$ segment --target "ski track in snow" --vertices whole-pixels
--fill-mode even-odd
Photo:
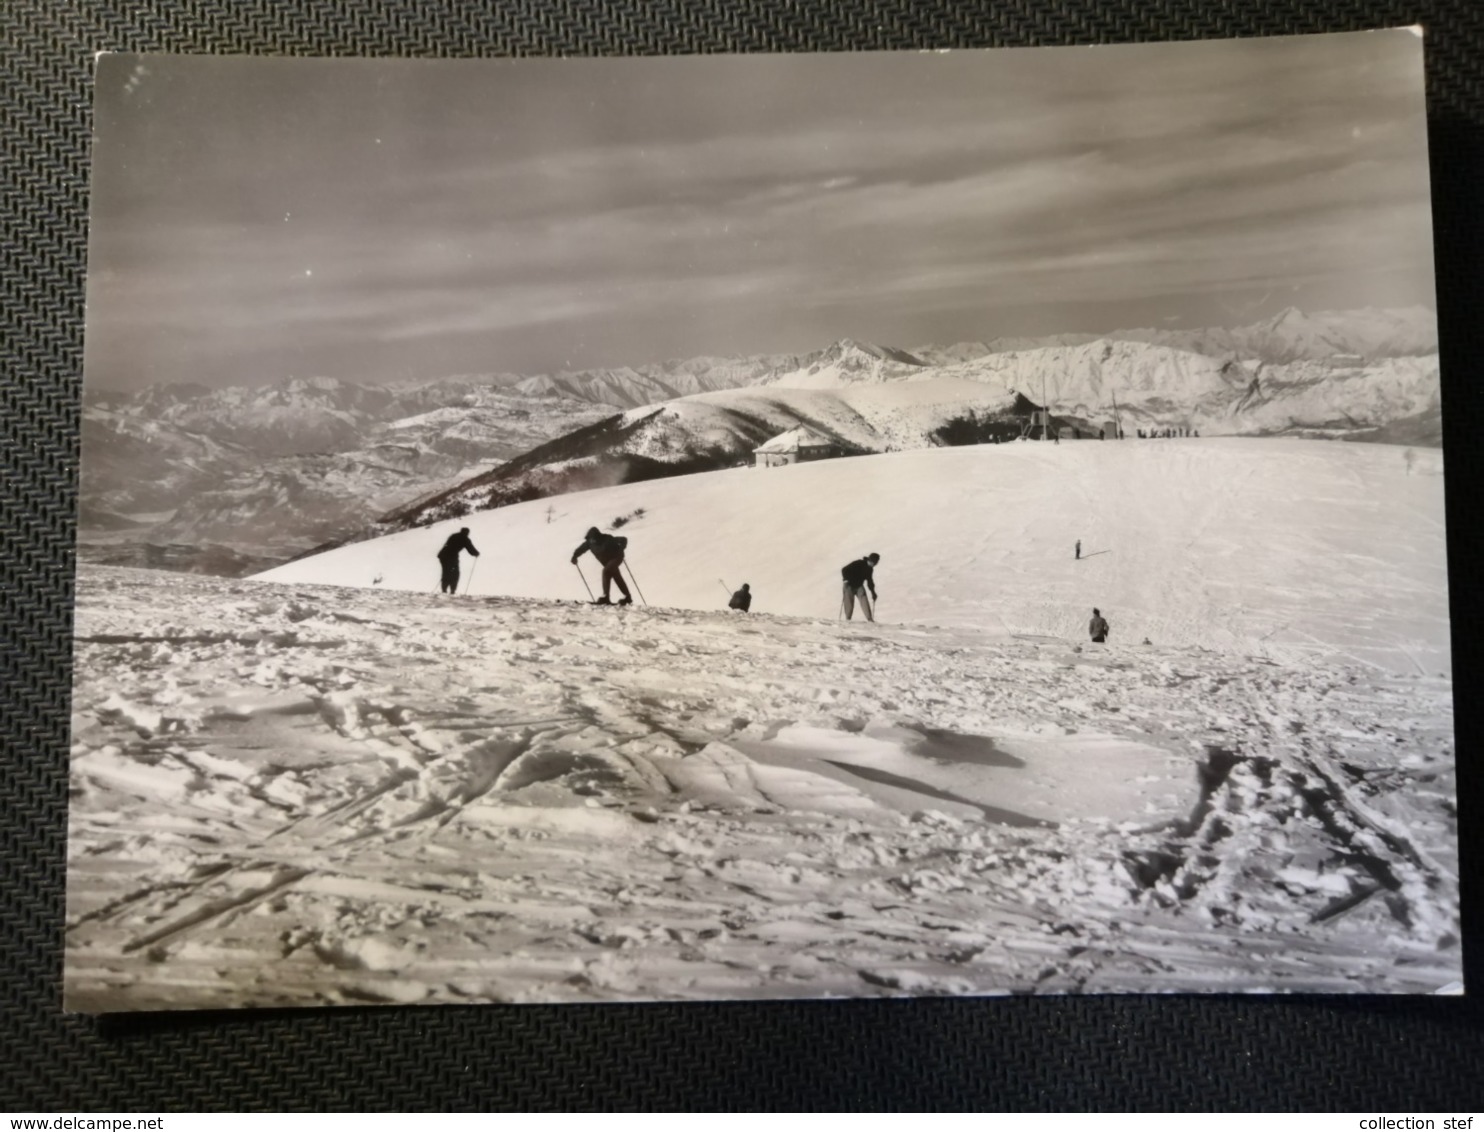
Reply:
[[[1450,679],[1440,672],[1397,673],[1331,653],[1300,662],[1171,644],[1089,646],[1039,634],[664,608],[596,609],[560,602],[241,581],[82,566],[78,581],[65,991],[69,1009],[113,1010],[333,1004],[1146,991],[1435,992],[1460,978]]]

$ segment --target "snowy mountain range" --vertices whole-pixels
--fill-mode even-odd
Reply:
[[[1241,332],[1192,332],[1223,341],[1235,351],[1214,356],[1179,346],[1115,337],[989,351],[969,360],[926,363],[922,355],[948,359],[968,347],[904,352],[843,339],[798,369],[745,388],[694,395],[636,409],[548,443],[448,491],[385,516],[376,530],[384,533],[535,498],[747,463],[756,447],[784,431],[801,427],[834,444],[838,455],[1013,440],[1025,433],[1038,406],[1050,406],[1053,426],[1085,437],[1169,430],[1213,436],[1293,434],[1441,445],[1437,355],[1394,356],[1378,352],[1427,344],[1421,332],[1402,333],[1411,324],[1401,317],[1386,320],[1386,332],[1341,333],[1348,324],[1333,314],[1314,320],[1287,311],[1276,319]],[[1328,350],[1365,343],[1378,353],[1372,357]]]
[[[319,543],[351,536],[376,515],[412,502],[561,433],[603,418],[612,408],[587,401],[512,393],[496,379],[466,378],[380,389],[321,377],[252,388],[152,387],[132,396],[84,394],[79,552],[90,561],[225,573],[249,572],[279,562]]]
[[[620,410],[706,391],[748,385],[813,364],[812,356],[781,355],[744,358],[701,357],[640,366],[528,376],[498,373],[375,387],[324,377],[213,389],[197,384],[158,385],[132,394],[84,390],[81,542],[87,558],[112,564],[155,565],[189,562],[201,544],[212,545],[212,573],[227,559],[243,556],[260,566],[319,543],[344,537],[376,517]]]
[[[1116,414],[1126,433],[1173,426],[1204,434],[1329,436],[1435,446],[1441,443],[1435,315],[1418,310],[1284,313],[1238,329],[1118,331],[1105,336],[1069,335],[896,349],[845,338],[813,354],[693,358],[646,365],[529,376],[500,373],[373,387],[329,378],[295,379],[259,387],[156,386],[132,395],[84,393],[80,552],[88,561],[234,574],[251,572],[315,548],[520,500],[749,462],[755,446],[800,425],[832,441],[845,454],[1011,439],[1022,431],[1036,405],[1049,404],[1055,423],[1093,434]]]
[[[1036,338],[998,338],[983,342],[964,342],[945,347],[928,345],[915,348],[912,352],[932,365],[971,360],[984,355],[1055,346],[1082,346],[1100,337],[1174,348],[1225,360],[1235,358],[1274,363],[1323,361],[1340,354],[1369,358],[1422,356],[1437,353],[1436,315],[1429,308],[1417,307],[1392,310],[1371,308],[1307,313],[1291,307],[1266,320],[1243,327],[1164,330],[1145,328],[1113,331],[1105,335],[1067,334]]]

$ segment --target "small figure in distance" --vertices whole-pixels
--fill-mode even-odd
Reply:
[[[469,528],[464,527],[446,541],[437,556],[442,568],[441,593],[457,594],[460,576],[459,556],[461,551],[466,551],[477,558],[480,553],[473,545],[469,537]]]
[[[738,591],[732,594],[729,603],[729,609],[741,611],[745,613],[749,611],[752,597],[749,584],[743,583]]]
[[[1092,643],[1105,643],[1110,629],[1108,622],[1102,616],[1099,609],[1095,607],[1093,611],[1093,615],[1089,623],[1089,631]]]
[[[632,604],[632,598],[620,572],[627,543],[627,537],[603,534],[597,527],[591,527],[586,533],[585,540],[572,554],[571,561],[574,565],[583,553],[590,551],[602,566],[602,597],[596,600],[595,604],[612,604],[610,597],[612,584],[616,583],[623,596],[617,604],[622,605]]]
[[[855,600],[859,600],[863,613],[868,621],[874,621],[872,602],[876,600],[877,594],[874,584],[873,569],[880,559],[879,554],[873,552],[846,565],[841,571],[843,583],[842,608],[845,619],[852,619]],[[869,587],[870,600],[867,599],[866,592]]]
[[[1076,541],[1074,555],[1075,559],[1080,560],[1081,554],[1081,542],[1080,539]]]

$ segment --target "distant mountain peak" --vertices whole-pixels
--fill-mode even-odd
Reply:
[[[304,378],[290,377],[280,383],[280,388],[290,392],[334,392],[346,387],[339,379],[329,376],[313,376]]]
[[[1268,321],[1268,325],[1274,329],[1291,324],[1302,324],[1309,321],[1306,315],[1298,307],[1290,305],[1284,309]]]
[[[819,355],[815,364],[826,365],[852,361],[860,362],[864,361],[902,364],[922,367],[929,364],[909,352],[893,347],[889,347],[849,337],[842,337]]]
[[[884,360],[885,354],[879,347],[847,337],[842,337],[824,350],[820,359],[823,362],[837,361],[855,355],[863,355],[876,359]]]

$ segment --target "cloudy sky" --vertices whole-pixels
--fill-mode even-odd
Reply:
[[[1250,323],[1284,308],[1434,305],[1420,38],[1406,31],[1286,39],[984,52],[441,62],[106,55],[97,74],[86,381],[104,388],[190,380],[216,386],[319,375],[369,382],[484,372],[537,373],[693,356],[815,350],[845,335],[902,347],[1018,334]]]

